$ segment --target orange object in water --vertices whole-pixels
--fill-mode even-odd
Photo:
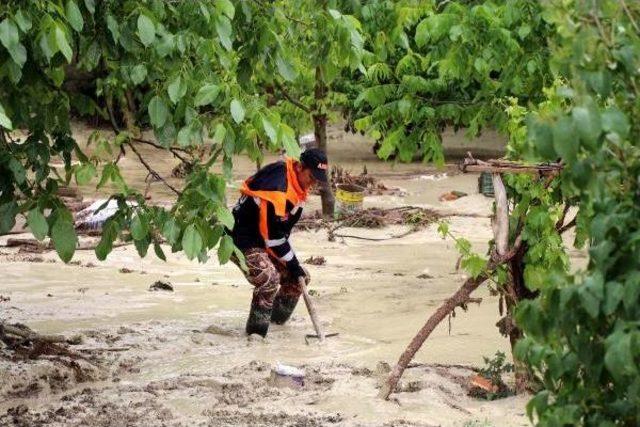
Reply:
[[[498,393],[499,387],[491,382],[491,381],[482,376],[483,375],[478,374],[471,378],[470,383],[472,387],[477,387],[489,393]]]

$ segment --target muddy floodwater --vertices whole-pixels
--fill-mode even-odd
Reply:
[[[42,333],[81,334],[88,358],[68,367],[53,360],[11,362],[0,358],[0,425],[86,425],[109,426],[142,425],[234,425],[275,426],[338,425],[511,426],[528,425],[524,408],[529,396],[511,397],[491,402],[469,398],[466,389],[472,366],[482,366],[483,357],[499,351],[509,352],[508,342],[494,327],[499,318],[497,300],[482,286],[475,296],[483,299],[440,325],[414,359],[417,365],[406,372],[402,390],[386,402],[377,397],[380,382],[424,321],[467,277],[455,268],[458,255],[451,240],[442,240],[434,224],[404,237],[378,241],[344,238],[328,241],[326,230],[296,231],[291,238],[299,259],[324,256],[325,265],[309,265],[317,308],[326,332],[340,333],[322,344],[305,343],[304,336],[313,330],[302,302],[287,325],[272,326],[267,339],[247,338],[243,333],[252,290],[235,265],[218,265],[215,253],[206,265],[188,261],[183,254],[170,254],[166,263],[150,255],[141,260],[132,246],[116,248],[105,262],[96,261],[92,251],[78,251],[72,266],[61,263],[52,252],[27,256],[7,247],[1,250],[0,320],[24,323]],[[421,206],[431,208],[446,216],[452,234],[468,238],[477,250],[484,252],[491,233],[489,214],[492,200],[477,193],[477,175],[461,175],[453,165],[440,170],[424,164],[396,165],[375,160],[370,144],[333,129],[329,161],[358,174],[366,164],[368,172],[388,187],[399,187],[395,194],[366,196],[365,207]],[[303,389],[278,388],[268,379],[277,362],[304,368],[306,376]],[[391,226],[379,229],[345,228],[340,233],[371,238],[382,238],[402,234],[408,227]],[[146,172],[128,155],[121,164],[130,180],[142,182]],[[234,171],[237,183],[256,169],[248,160],[238,159]],[[162,172],[168,174],[175,162],[143,148]],[[440,203],[438,196],[453,189],[470,194],[458,200]],[[156,182],[151,188],[152,202],[166,201],[170,195]],[[158,279],[172,283],[174,292],[147,290]],[[318,196],[311,196],[308,212],[319,208]],[[90,188],[83,188],[85,198],[97,197]],[[230,188],[229,203],[238,196]],[[80,137],[88,132],[85,128],[78,129]]]

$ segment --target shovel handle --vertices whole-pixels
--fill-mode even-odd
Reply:
[[[306,284],[304,277],[299,277],[299,284],[302,290],[303,297],[308,311],[314,328],[320,342],[324,341],[325,336],[320,326],[316,310],[312,300],[308,292]]]

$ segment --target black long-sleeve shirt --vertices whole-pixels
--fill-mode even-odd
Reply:
[[[235,221],[232,237],[236,246],[243,251],[252,248],[265,248],[281,262],[286,264],[288,270],[295,278],[304,275],[304,271],[301,267],[289,240],[292,229],[302,215],[303,204],[295,205],[287,200],[284,216],[278,216],[272,202],[260,198],[242,195],[233,210]],[[282,161],[267,166],[257,173],[251,183],[260,189],[267,188],[282,189],[283,185],[282,179],[285,177],[284,185],[286,189],[286,172]],[[267,238],[263,237],[265,232],[260,229],[262,220],[261,215],[265,215],[261,210],[264,203],[266,210],[266,228]]]

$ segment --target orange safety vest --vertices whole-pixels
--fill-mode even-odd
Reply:
[[[267,207],[268,201],[272,203],[274,207],[276,215],[282,217],[286,217],[286,205],[287,201],[291,202],[294,206],[306,200],[308,192],[300,187],[294,167],[294,159],[286,158],[286,191],[253,190],[248,186],[253,178],[248,178],[243,184],[240,190],[241,193],[249,197],[256,197],[261,200],[260,207],[260,222],[259,227],[260,233],[265,241],[269,239],[267,215]]]

